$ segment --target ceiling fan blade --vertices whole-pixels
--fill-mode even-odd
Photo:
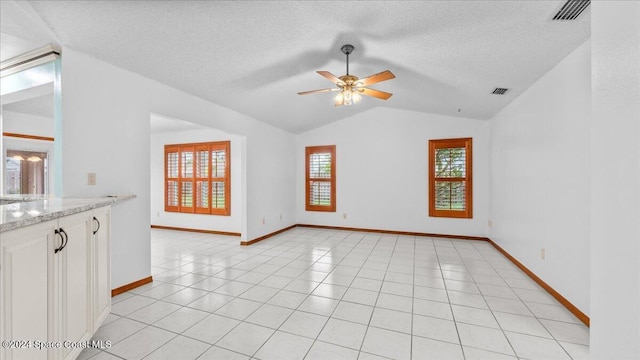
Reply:
[[[395,75],[391,72],[389,70],[385,70],[385,71],[375,74],[365,78],[359,80],[358,82],[363,84],[362,85],[362,86],[366,86],[380,82],[388,80],[395,78]]]
[[[321,89],[308,91],[298,92],[299,95],[304,95],[316,93],[330,92],[334,91],[338,91],[341,89],[337,88],[329,88],[325,89]]]
[[[375,97],[384,100],[386,100],[392,96],[393,94],[386,92],[373,89],[366,88],[362,88],[364,89],[361,89],[361,93],[364,95]]]
[[[337,84],[343,82],[340,79],[331,73],[327,71],[316,71],[317,73],[331,81]]]

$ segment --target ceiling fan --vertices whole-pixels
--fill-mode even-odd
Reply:
[[[298,95],[304,95],[316,93],[331,92],[337,91],[341,92],[334,98],[335,106],[348,105],[359,102],[362,95],[370,96],[384,100],[386,100],[393,95],[390,93],[368,88],[367,86],[377,83],[395,78],[394,74],[388,70],[360,79],[357,76],[349,74],[349,55],[354,51],[354,46],[348,44],[341,46],[341,50],[346,56],[346,75],[338,77],[327,71],[317,71],[317,73],[336,84],[337,88],[331,88],[299,92]]]

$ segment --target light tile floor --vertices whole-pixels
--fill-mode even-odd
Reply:
[[[490,245],[485,242],[305,228],[298,227],[248,247],[239,246],[239,238],[161,230],[151,231],[153,282],[113,298],[112,312],[93,339],[111,340],[113,347],[104,350],[86,349],[80,359],[299,359],[587,359],[589,350],[589,329]]]

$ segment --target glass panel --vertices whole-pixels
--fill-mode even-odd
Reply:
[[[226,158],[224,149],[219,151],[212,151],[212,178],[224,178],[225,176]]]
[[[190,178],[193,177],[193,152],[189,151],[184,151],[186,152],[181,152],[182,158],[182,169],[181,174],[182,172],[182,177]]]
[[[320,178],[331,179],[331,153],[314,153],[309,155],[309,178]]]
[[[198,151],[196,161],[197,159],[196,170],[196,177],[201,178],[206,178],[210,175],[208,175],[209,162],[208,160],[209,152],[205,150],[206,151]]]
[[[451,210],[465,210],[466,206],[466,185],[464,181],[459,182],[451,182]]]
[[[435,150],[435,165],[436,177],[440,178],[455,177],[466,177],[466,148],[441,148]]]
[[[56,79],[56,71],[54,62],[53,61],[7,76],[3,77],[0,83],[0,95],[4,96],[8,94],[32,88],[46,84],[53,83]]]
[[[170,206],[178,206],[178,182],[176,181],[168,181],[167,186],[167,205]]]
[[[192,182],[182,182],[182,186],[181,197],[182,202],[181,205],[183,207],[193,207],[193,189]]]
[[[17,192],[27,194],[53,194],[62,197],[62,156],[55,156],[62,151],[61,100],[60,73],[60,58],[2,77],[0,84],[0,94],[2,98],[0,122],[5,124],[3,131],[10,133],[15,132],[26,134],[35,134],[56,139],[52,142],[32,139],[21,139],[17,141],[1,134],[0,144],[5,144],[3,152],[9,144],[14,150],[39,151],[51,154],[53,162],[49,162],[45,159],[38,163],[32,161],[19,166],[14,162],[7,162],[8,158],[1,156],[4,160],[0,177],[0,195]],[[37,115],[38,122],[24,120],[24,114]],[[27,62],[20,66],[28,66],[52,57],[47,56],[31,63]],[[21,167],[21,174],[18,180],[15,170],[16,165]],[[19,128],[12,126],[8,128],[7,124],[20,124]],[[21,183],[10,183],[13,178]]]
[[[216,208],[221,209],[225,208],[225,183],[223,182],[212,182],[212,208]]]
[[[310,181],[310,187],[309,201],[310,205],[319,206],[331,206],[331,183],[327,181]]]
[[[436,209],[441,210],[448,210],[451,208],[450,195],[451,183],[446,181],[436,181],[435,184],[436,193],[435,194],[435,205]]]
[[[196,183],[197,189],[197,198],[196,207],[200,208],[204,208],[208,209],[209,207],[209,201],[208,188],[209,184],[208,181],[199,181]]]
[[[466,210],[466,181],[435,181],[436,192],[435,207],[439,210]]]
[[[177,178],[178,176],[178,155],[177,151],[172,153],[168,153],[167,156],[167,176],[170,178]]]

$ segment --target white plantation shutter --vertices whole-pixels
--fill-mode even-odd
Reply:
[[[472,138],[467,138],[457,139],[429,140],[429,215],[439,217],[451,217],[472,218],[472,195],[471,160]]]
[[[226,206],[227,192],[225,179],[227,171],[227,166],[226,151],[218,149],[211,152],[212,166],[212,172],[211,176],[212,184],[212,208],[219,209],[224,209]]]
[[[179,198],[178,189],[179,175],[178,171],[179,161],[179,147],[165,147],[165,211],[179,211]]]
[[[194,205],[194,188],[193,184],[194,180],[194,146],[181,146],[180,151],[180,211],[191,213],[195,212]]]
[[[196,146],[195,181],[195,191],[196,195],[195,212],[198,213],[209,213],[210,205],[210,172],[209,147],[206,145]]]
[[[230,151],[230,141],[219,142],[171,145],[165,145],[165,211],[202,214],[225,215],[230,215],[230,169],[229,165]]]
[[[335,146],[316,146],[314,147],[307,147],[305,152],[306,156],[306,211],[326,211],[335,212],[336,207],[335,200]]]

